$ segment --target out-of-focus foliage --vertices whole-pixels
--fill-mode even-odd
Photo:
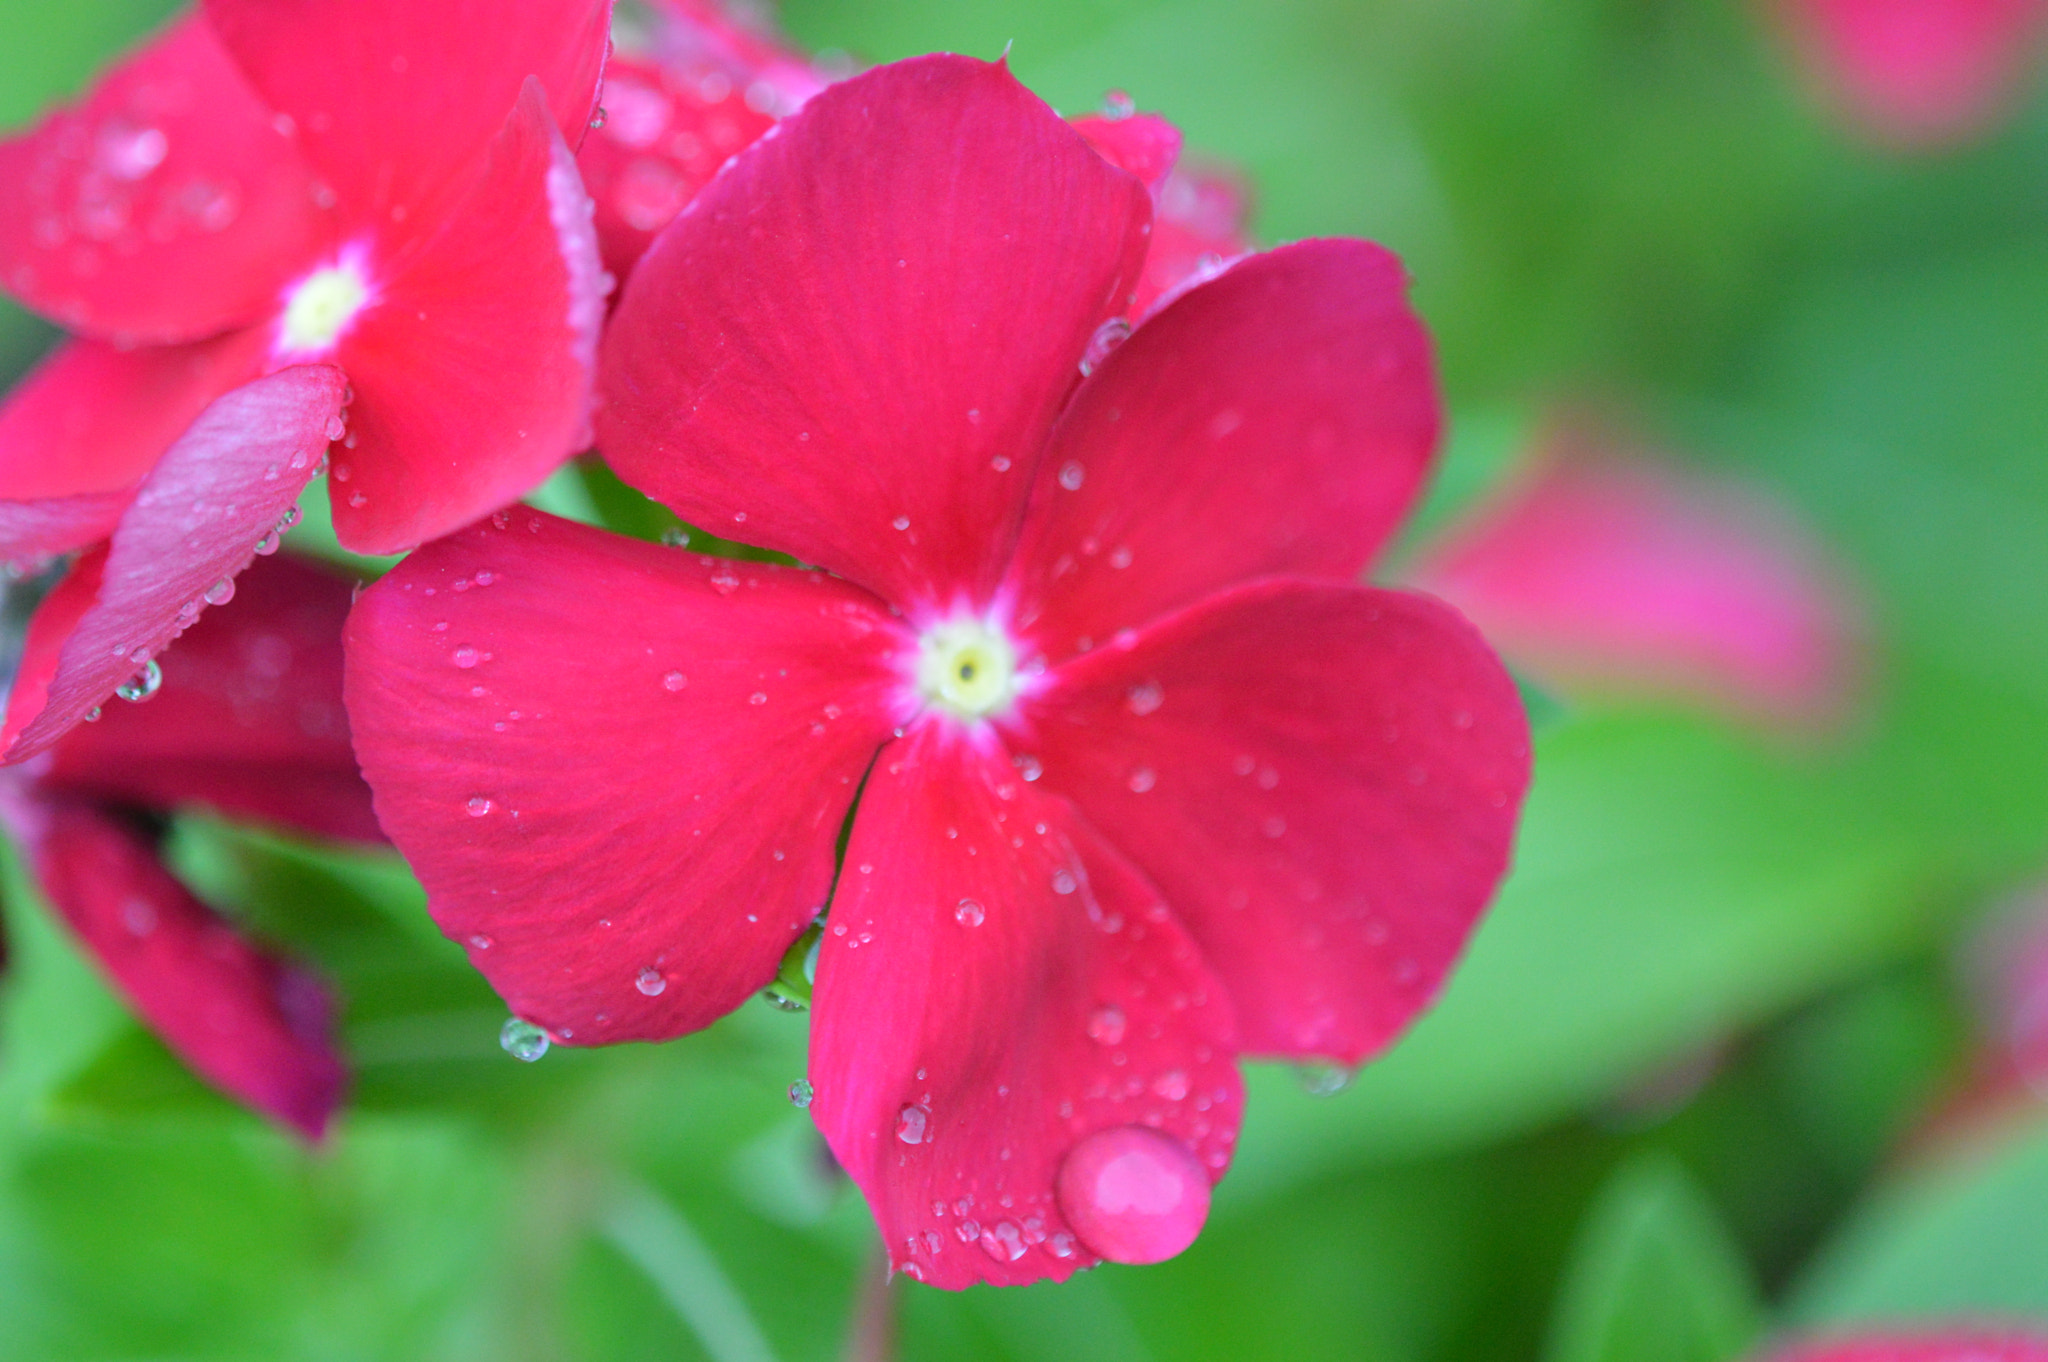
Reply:
[[[1949,960],[1985,904],[2048,863],[2048,106],[2037,98],[1995,136],[1941,156],[1897,157],[1857,146],[1822,120],[1748,0],[991,0],[786,0],[782,17],[800,41],[877,61],[942,48],[995,56],[1069,112],[1121,88],[1248,173],[1263,239],[1359,232],[1401,251],[1438,342],[1457,435],[1421,534],[1444,524],[1512,467],[1523,435],[1562,404],[1597,407],[1711,468],[1736,469],[1785,498],[1862,581],[1875,639],[1869,694],[1838,733],[1771,736],[1672,705],[1545,705],[1518,868],[1435,1012],[1342,1093],[1313,1097],[1283,1068],[1255,1071],[1241,1151],[1201,1241],[1167,1266],[1101,1269],[1067,1286],[950,1296],[880,1279],[870,1223],[784,1090],[802,1071],[803,1020],[754,1005],[699,1038],[515,1064],[495,1043],[504,1009],[427,921],[413,881],[391,858],[301,848],[194,817],[176,825],[173,859],[192,884],[337,980],[358,1086],[332,1146],[307,1154],[200,1087],[122,1013],[11,869],[3,888],[12,967],[0,1000],[0,1359],[132,1357],[338,1359],[836,1358],[856,1321],[892,1320],[903,1358],[1715,1359],[1737,1356],[1759,1329],[1962,1311],[2048,1319],[2048,1151],[2036,1116],[1974,1126],[1964,1142],[1913,1136],[1960,1081],[1974,1040]],[[156,0],[0,0],[0,120],[21,122],[166,10]],[[656,538],[670,520],[595,467],[550,484],[555,509]],[[52,333],[0,304],[0,373],[17,373]],[[317,548],[318,506],[292,542]]]

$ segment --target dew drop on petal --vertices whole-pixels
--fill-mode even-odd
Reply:
[[[635,979],[635,987],[642,994],[649,997],[657,996],[664,992],[668,983],[660,971],[650,966],[640,969]]]
[[[810,1107],[814,1097],[814,1088],[808,1080],[800,1079],[790,1085],[788,1092],[790,1102],[800,1109]]]
[[[1121,1043],[1126,1032],[1126,1018],[1121,1009],[1113,1005],[1106,1005],[1095,1010],[1090,1016],[1087,1027],[1090,1038],[1103,1045],[1113,1046]]]
[[[961,898],[955,912],[956,920],[963,925],[972,927],[981,925],[985,919],[985,910],[979,902],[971,898]]]
[[[1147,793],[1156,785],[1156,775],[1150,768],[1140,767],[1133,770],[1128,779],[1128,787],[1135,793]]]
[[[465,645],[457,648],[450,654],[453,665],[460,669],[470,669],[475,667],[480,660],[481,654],[477,648]]]
[[[207,604],[217,606],[227,604],[234,597],[235,587],[231,580],[224,578],[217,581],[203,592],[202,597]]]
[[[145,663],[144,670],[129,681],[116,688],[116,695],[125,701],[136,703],[147,701],[156,694],[162,684],[162,673],[159,664],[152,659]]]
[[[1080,363],[1080,370],[1084,377],[1090,374],[1131,335],[1132,327],[1126,319],[1117,316],[1101,324],[1090,338]],[[1064,469],[1061,481],[1065,486]]]
[[[550,1047],[550,1039],[545,1031],[517,1017],[508,1018],[501,1029],[499,1038],[501,1047],[514,1058],[529,1063],[537,1061],[547,1053]]]
[[[907,1104],[899,1110],[896,1128],[896,1137],[906,1145],[916,1145],[927,1141],[930,1112],[925,1106],[918,1104]]]
[[[689,682],[687,677],[682,671],[670,671],[663,676],[663,688],[671,692],[676,692],[685,688]]]
[[[1100,1257],[1122,1263],[1156,1263],[1173,1257],[1191,1245],[1204,1224],[1210,1205],[1210,1177],[1192,1150],[1175,1139],[1145,1127],[1129,1125],[1101,1129],[1077,1142],[1059,1168],[1056,1187],[1060,1207],[1082,1242]]]
[[[491,798],[480,795],[470,797],[466,804],[466,810],[471,817],[481,818],[489,814],[494,806]]]
[[[1133,714],[1142,717],[1156,712],[1164,702],[1163,689],[1156,681],[1147,681],[1131,687],[1127,693],[1126,702],[1128,710]]]
[[[1077,881],[1071,872],[1063,868],[1055,872],[1050,885],[1056,894],[1069,895],[1073,893],[1077,887]]]
[[[1078,461],[1069,461],[1062,465],[1057,474],[1058,481],[1061,487],[1070,491],[1078,490],[1083,484],[1085,477],[1085,470]]]
[[[1354,1068],[1333,1064],[1314,1064],[1297,1066],[1296,1076],[1299,1087],[1309,1095],[1319,1097],[1333,1096],[1349,1087],[1357,1072]]]

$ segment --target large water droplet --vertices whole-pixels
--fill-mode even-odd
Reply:
[[[1132,327],[1126,319],[1118,317],[1104,322],[1091,336],[1080,364],[1080,371],[1085,376],[1090,374],[1117,348],[1132,334]],[[1064,468],[1061,478],[1064,486]]]
[[[985,919],[985,910],[979,902],[971,898],[961,898],[955,912],[956,920],[962,924],[971,927],[981,925]]]
[[[927,1141],[930,1112],[924,1105],[908,1104],[899,1109],[896,1131],[897,1139],[908,1145],[916,1145]]]
[[[1079,1141],[1062,1162],[1056,1182],[1059,1205],[1083,1243],[1102,1258],[1125,1263],[1156,1263],[1173,1257],[1192,1244],[1205,1222],[1210,1203],[1210,1177],[1192,1150],[1177,1140],[1145,1127],[1129,1125],[1100,1130]]]
[[[489,814],[493,807],[493,802],[490,798],[480,795],[469,797],[466,803],[466,810],[470,816],[480,818]]]
[[[537,1061],[548,1052],[551,1043],[546,1031],[517,1017],[509,1018],[501,1028],[499,1039],[502,1048],[514,1058],[529,1063]]]
[[[1318,1097],[1329,1097],[1343,1091],[1351,1085],[1356,1073],[1355,1068],[1332,1064],[1313,1064],[1297,1066],[1296,1075],[1298,1084],[1305,1093]]]
[[[649,997],[657,996],[664,992],[668,983],[660,970],[650,967],[640,969],[635,979],[635,987],[642,994]]]
[[[217,581],[202,593],[202,598],[207,604],[217,606],[226,604],[233,598],[235,590],[234,583],[230,579],[224,578]]]
[[[116,695],[123,700],[135,703],[146,701],[156,694],[162,683],[162,670],[156,661],[150,659],[142,672],[116,689]]]

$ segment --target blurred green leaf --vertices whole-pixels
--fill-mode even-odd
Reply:
[[[1720,1362],[1740,1356],[1762,1331],[1762,1306],[1747,1267],[1712,1207],[1675,1159],[1650,1154],[1618,1169],[1594,1204],[1562,1286],[1547,1354],[1548,1362]]]
[[[1921,942],[1956,912],[1955,888],[1936,854],[1875,813],[1847,773],[1773,754],[1709,722],[1668,716],[1608,714],[1571,718],[1538,737],[1537,770],[1512,874],[1439,1002],[1393,1050],[1364,1069],[1351,1089],[1326,1100],[1306,1097],[1283,1071],[1257,1071],[1234,1178],[1243,1195],[1358,1157],[1394,1157],[1497,1138],[1593,1105],[1668,1057],[1719,1039]]]
[[[2048,1153],[2048,1125],[2037,1110],[2027,1118],[1945,1149],[1939,1157],[1904,1170],[1854,1216],[1791,1295],[1791,1314],[1804,1325],[1846,1325],[1878,1320],[1948,1316],[2048,1316]]]

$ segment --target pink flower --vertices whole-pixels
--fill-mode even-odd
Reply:
[[[1876,141],[1907,148],[1948,144],[1981,132],[2007,110],[2035,63],[2048,16],[2045,0],[1778,0],[1779,16],[1821,92],[1847,122]]]
[[[1428,345],[1392,256],[1362,241],[1314,240],[1242,260],[1116,336],[1142,271],[1153,212],[1144,184],[1106,161],[998,65],[935,55],[833,85],[733,162],[639,263],[607,338],[598,435],[618,472],[686,518],[825,570],[704,558],[516,510],[423,549],[364,595],[349,622],[348,704],[381,819],[428,887],[431,911],[518,1013],[575,1045],[672,1037],[704,1026],[762,988],[829,899],[819,950],[809,1075],[819,1127],[873,1208],[897,1268],[945,1287],[1062,1277],[1099,1257],[1152,1262],[1190,1242],[1238,1133],[1240,1054],[1358,1062],[1389,1044],[1434,996],[1505,867],[1529,754],[1512,683],[1469,625],[1431,599],[1354,584],[1413,499],[1437,440],[1439,411]]]
[[[226,1093],[314,1140],[322,1135],[346,1085],[346,1071],[333,1045],[327,991],[308,970],[250,944],[170,874],[157,857],[157,813],[196,803],[233,816],[325,837],[382,840],[352,756],[341,698],[341,629],[352,585],[324,570],[280,557],[264,561],[242,577],[237,605],[207,618],[135,694],[148,704],[112,704],[97,723],[79,728],[34,763],[0,774],[0,818],[17,838],[47,898],[133,1009],[195,1071]]]
[[[203,471],[170,476],[162,465],[193,454],[193,422],[217,399],[258,376],[307,365],[340,366],[357,396],[344,427],[337,402],[312,429],[340,443],[332,469],[336,531],[352,549],[390,553],[457,527],[523,493],[583,442],[603,288],[586,202],[557,124],[579,136],[590,115],[605,41],[608,0],[547,0],[508,11],[483,1],[211,0],[113,69],[81,103],[0,146],[0,280],[25,302],[86,336],[64,344],[0,406],[0,560],[33,561],[115,540],[190,517],[295,495],[311,464],[248,458],[228,446],[275,436],[215,422],[210,457],[235,461],[252,482]],[[239,544],[192,548],[160,533],[159,566],[204,581],[160,618],[126,620],[135,648],[160,649],[180,609],[239,566],[290,498]],[[176,500],[193,476],[207,478],[212,506]]]
[[[1811,1340],[1768,1354],[1769,1362],[2048,1362],[2048,1339],[2012,1330],[1948,1326],[1946,1330],[1908,1333],[1899,1331]]]
[[[26,303],[99,341],[73,343],[52,366],[95,365],[95,397],[179,407],[187,418],[235,384],[288,364],[335,363],[360,394],[351,442],[335,469],[337,529],[350,548],[389,553],[460,525],[522,493],[577,444],[600,305],[587,210],[557,124],[579,137],[593,107],[609,9],[604,0],[550,0],[507,11],[479,0],[266,3],[213,0],[118,65],[81,103],[0,146],[0,279]],[[95,479],[121,465],[132,485],[168,442],[153,428],[128,436],[104,427],[60,376],[17,398],[10,434],[42,436],[53,481],[71,468]],[[53,553],[91,539],[6,548]],[[23,458],[11,440],[0,456],[8,466]]]
[[[1551,433],[1533,462],[1477,512],[1422,552],[1406,579],[1456,606],[1508,657],[1542,683],[1572,694],[1672,693],[1748,717],[1798,726],[1839,719],[1855,692],[1860,663],[1860,612],[1839,575],[1800,526],[1759,493],[1645,456],[1598,428],[1570,423]]]

